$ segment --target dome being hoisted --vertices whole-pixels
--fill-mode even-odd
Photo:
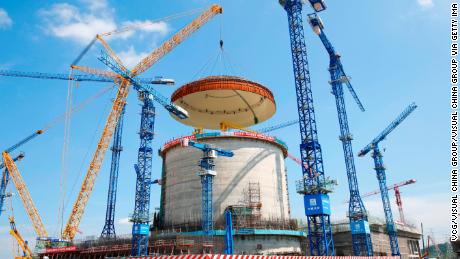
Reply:
[[[171,99],[173,103],[187,110],[189,118],[184,120],[176,119],[180,122],[195,128],[216,129],[220,129],[220,122],[231,122],[243,127],[248,127],[264,121],[272,117],[276,110],[276,104],[272,92],[267,88],[259,84],[239,77],[223,76],[211,76],[186,84],[175,91],[172,95]]]

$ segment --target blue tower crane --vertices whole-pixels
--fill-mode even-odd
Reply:
[[[399,256],[400,254],[397,236],[397,230],[394,223],[393,218],[390,202],[388,194],[388,190],[386,180],[386,174],[384,165],[383,160],[383,156],[381,152],[379,147],[379,143],[383,140],[417,108],[417,104],[412,103],[384,130],[365,147],[358,153],[358,156],[362,157],[371,151],[373,151],[372,156],[374,160],[375,169],[380,189],[384,212],[385,214],[387,231],[389,236],[391,249],[393,256]]]
[[[303,178],[297,191],[304,195],[305,210],[308,223],[308,231],[310,254],[318,256],[334,255],[334,246],[330,218],[330,209],[328,193],[332,191],[328,186],[328,182],[324,174],[322,154],[321,147],[318,140],[316,123],[307,54],[302,17],[302,5],[304,1],[298,0],[278,0],[287,13],[288,19],[294,75],[295,82],[301,139],[300,150],[302,163],[309,167],[302,167]],[[326,7],[322,0],[308,0],[315,11],[323,11]]]
[[[124,115],[125,111],[125,107],[124,107],[115,128],[113,139],[112,149],[112,155],[110,173],[109,182],[109,186],[107,198],[107,203],[105,223],[101,234],[101,238],[110,239],[116,238],[115,225],[114,227],[115,213],[117,192],[117,188],[119,168],[120,154],[123,149],[121,142],[122,138],[123,126]]]
[[[215,148],[208,144],[198,143],[188,139],[183,139],[181,144],[185,147],[188,146],[193,147],[199,149],[203,151],[203,156],[200,161],[199,165],[201,169],[198,175],[201,177],[202,191],[202,230],[206,236],[213,236],[213,208],[212,204],[213,188],[213,179],[216,174],[214,170],[215,165],[214,160],[217,156],[229,157],[233,157],[234,153],[232,151]]]
[[[152,95],[147,92],[139,92],[139,97],[141,101],[143,101],[141,117],[140,134],[140,146],[138,152],[138,161],[135,166],[136,178],[136,187],[134,212],[132,217],[133,225],[133,231],[132,250],[131,254],[139,254],[144,255],[148,254],[149,223],[150,221],[150,190],[151,186],[154,182],[151,179],[152,157],[152,141],[154,137],[155,108],[153,104],[153,100]]]
[[[152,143],[154,136],[155,110],[153,101],[160,103],[165,109],[179,118],[183,119],[188,118],[187,112],[183,109],[175,105],[149,85],[143,84],[138,80],[131,76],[131,71],[121,68],[115,60],[102,50],[102,54],[98,59],[119,75],[130,82],[134,89],[138,91],[138,97],[143,103],[141,116],[140,135],[141,144],[138,153],[138,161],[135,166],[136,178],[136,188],[134,212],[131,218],[133,223],[132,234],[133,235],[132,242],[131,255],[148,255],[148,250],[150,211],[150,186],[155,182],[151,180],[152,154]]]
[[[335,98],[340,129],[340,138],[343,148],[350,195],[349,208],[349,213],[350,227],[352,235],[353,252],[355,256],[373,256],[373,251],[371,237],[367,215],[367,212],[362,201],[359,191],[353,152],[352,147],[352,134],[350,133],[344,97],[343,84],[347,86],[349,91],[361,110],[365,111],[347,76],[344,71],[339,55],[336,51],[324,32],[324,27],[322,22],[318,15],[315,13],[309,15],[309,22],[312,27],[314,32],[318,35],[327,51],[330,59],[329,70],[331,79],[330,83],[332,87],[332,92]]]

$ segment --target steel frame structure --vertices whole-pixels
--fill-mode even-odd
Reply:
[[[388,187],[386,181],[386,174],[385,167],[383,161],[383,156],[381,150],[380,152],[379,143],[382,141],[399,125],[417,108],[417,104],[412,103],[386,128],[375,138],[365,147],[359,152],[358,156],[363,157],[372,150],[372,157],[374,161],[374,166],[379,184],[384,212],[386,221],[386,226],[390,241],[391,250],[393,256],[399,256],[400,254],[398,241],[397,234],[397,230],[393,218],[388,192]]]
[[[116,204],[117,191],[119,168],[120,154],[123,149],[122,144],[123,123],[126,106],[124,107],[121,114],[117,124],[115,128],[114,136],[113,137],[111,165],[110,171],[109,182],[109,186],[108,190],[107,199],[105,223],[103,229],[101,233],[101,238],[112,239],[116,238],[116,233],[114,224]]]
[[[323,24],[317,13],[309,15],[309,22],[315,32],[319,37],[329,55],[330,62],[329,69],[331,79],[330,83],[332,87],[332,93],[335,98],[339,123],[340,133],[339,139],[342,143],[343,150],[350,195],[349,199],[349,217],[352,236],[353,252],[355,256],[373,256],[373,251],[370,230],[367,226],[368,220],[367,212],[360,196],[352,145],[353,136],[350,132],[344,96],[343,85],[346,84],[351,94],[361,110],[364,111],[364,108],[353,88],[343,68],[339,55],[325,34]],[[355,228],[355,226],[365,226],[363,227]]]
[[[140,146],[138,152],[138,161],[135,166],[136,176],[136,187],[134,213],[131,219],[133,223],[133,236],[132,241],[131,254],[145,255],[148,254],[149,232],[150,212],[150,191],[152,182],[151,178],[152,160],[152,156],[153,152],[152,143],[154,136],[155,113],[155,109],[151,95],[149,92],[139,92],[139,98],[143,103],[141,116],[140,133]]]
[[[319,201],[322,206],[329,206],[328,193],[323,187],[325,180],[321,147],[318,140],[316,123],[311,86],[311,82],[307,54],[302,16],[302,0],[279,0],[280,3],[287,13],[291,47],[297,102],[301,140],[300,149],[302,164],[308,165],[308,167],[302,167],[303,180],[304,190],[314,190],[301,192],[304,196],[308,225],[308,232],[310,252],[311,255],[322,256],[335,254],[330,218],[330,212],[320,212],[314,213],[308,212],[314,201],[315,206]],[[316,9],[320,4],[325,8],[321,1],[314,0],[310,0],[310,4]],[[310,201],[310,205],[306,204]]]

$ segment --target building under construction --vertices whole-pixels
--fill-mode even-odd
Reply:
[[[34,254],[19,233],[11,216],[10,223],[13,235],[23,249],[25,258],[31,258],[36,254],[41,258],[100,258],[159,255],[207,254],[299,256],[307,254],[315,256],[400,256],[405,259],[420,257],[419,240],[421,236],[418,230],[406,224],[395,224],[392,217],[382,157],[377,145],[416,108],[414,104],[361,152],[362,157],[372,150],[377,172],[386,221],[370,220],[360,196],[348,122],[342,87],[346,85],[360,109],[364,108],[352,87],[336,52],[323,32],[324,26],[316,13],[325,10],[325,2],[320,0],[308,0],[315,13],[309,16],[309,21],[329,53],[331,82],[339,116],[340,136],[346,164],[343,173],[347,175],[350,203],[349,221],[331,223],[330,194],[338,183],[325,174],[321,147],[318,137],[302,19],[302,6],[308,1],[292,0],[279,0],[279,4],[287,12],[294,72],[298,118],[293,124],[300,125],[300,159],[289,154],[287,145],[279,138],[271,135],[269,130],[255,130],[258,124],[269,120],[277,111],[275,97],[269,87],[245,78],[225,75],[208,76],[181,86],[168,99],[154,89],[153,84],[172,84],[173,80],[137,78],[215,16],[224,12],[220,5],[212,5],[138,63],[132,70],[127,69],[108,44],[107,37],[139,28],[128,27],[96,36],[70,68],[86,74],[63,76],[40,73],[2,72],[9,76],[100,82],[115,82],[118,87],[111,109],[66,224],[62,223],[60,237],[50,237],[15,164],[24,155],[13,158],[8,154],[45,131],[40,130],[2,153],[4,165],[0,196],[2,204],[6,196],[5,189],[11,176],[36,233],[37,241]],[[130,217],[132,232],[128,235],[115,235],[115,210],[124,112],[130,87],[136,92],[142,108],[139,132],[140,143],[134,168],[136,177],[134,211]],[[111,142],[112,156],[105,224],[101,236],[78,239],[79,227]],[[156,103],[160,105],[192,135],[170,136],[171,140],[163,144],[154,142]],[[299,166],[298,173],[292,173],[290,177],[298,177],[295,188],[301,196],[307,222],[291,217],[286,158],[294,160]],[[104,48],[99,59],[111,72],[76,65],[97,41]],[[160,209],[151,213],[151,187],[154,183],[161,186],[161,197],[152,197]],[[82,107],[72,108],[70,95],[65,116],[67,137],[70,125],[70,114]],[[155,165],[152,159],[158,146],[162,164]],[[223,40],[220,38],[220,51],[223,56]],[[161,170],[161,176],[153,176],[152,172]],[[64,142],[63,160],[67,148]]]
[[[308,249],[307,234],[305,226],[293,219],[288,222],[263,221],[259,223],[252,221],[253,214],[251,209],[245,206],[238,206],[238,210],[245,208],[246,212],[235,216],[235,235],[234,254],[273,255],[304,255]],[[174,255],[211,253],[220,254],[224,253],[225,233],[224,227],[221,223],[216,226],[216,231],[211,243],[200,231],[200,227],[197,223],[195,230],[191,228],[187,229],[178,227],[175,231],[160,228],[152,224],[149,247],[151,254],[160,255]],[[52,258],[87,258],[124,257],[130,255],[132,235],[119,236],[116,240],[107,240],[89,237],[81,240],[76,240],[75,247],[55,249],[40,255]],[[398,224],[398,237],[402,259],[420,258],[420,249],[419,244],[421,237],[420,231],[413,226]],[[373,240],[374,252],[376,256],[390,256],[391,252],[389,241],[383,219],[372,218],[370,226]],[[333,234],[337,256],[346,256],[352,254],[352,241],[348,221],[333,222]]]

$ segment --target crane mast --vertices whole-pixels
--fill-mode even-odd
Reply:
[[[154,136],[155,109],[151,95],[147,92],[141,92],[140,97],[143,102],[141,118],[140,133],[140,146],[138,152],[138,163],[135,165],[136,181],[135,206],[133,215],[131,219],[133,223],[133,235],[131,253],[133,255],[147,255],[148,253],[149,226],[150,218],[149,212],[150,206],[150,190],[152,182],[151,179],[152,157],[153,150],[152,143]]]
[[[334,248],[330,218],[330,209],[328,193],[332,191],[332,189],[327,188],[324,173],[322,153],[317,134],[317,128],[315,116],[307,55],[307,49],[305,41],[302,14],[302,1],[298,0],[279,0],[280,3],[287,13],[291,47],[297,102],[301,140],[300,149],[302,164],[308,165],[308,168],[312,168],[316,175],[315,177],[304,167],[302,167],[303,178],[301,183],[301,187],[297,191],[304,195],[305,210],[307,218],[308,224],[310,254],[319,256],[330,255],[334,255]],[[316,11],[321,11],[325,9],[324,1],[314,0],[308,0]]]
[[[121,144],[123,128],[123,119],[125,111],[125,107],[124,107],[121,114],[117,124],[115,128],[115,132],[113,137],[111,165],[110,172],[109,181],[109,185],[107,198],[107,202],[105,222],[101,235],[102,238],[111,239],[116,238],[116,233],[114,224],[115,216],[115,212],[117,192],[117,188],[119,168],[120,154],[123,149]]]
[[[340,130],[340,141],[342,142],[350,195],[349,208],[349,213],[350,227],[352,235],[353,250],[354,256],[372,256],[373,252],[371,236],[367,215],[367,212],[360,196],[352,145],[352,135],[350,132],[344,97],[343,84],[347,84],[351,93],[361,110],[364,111],[364,108],[349,82],[348,78],[345,73],[340,60],[340,56],[335,50],[332,44],[328,39],[323,30],[323,23],[317,14],[309,14],[309,22],[316,34],[318,35],[329,55],[330,60],[329,69],[331,79],[330,83],[332,87],[332,92],[335,98]]]
[[[44,79],[61,80],[81,82],[109,82],[111,83],[117,80],[119,80],[119,76],[114,73],[110,75],[102,75],[84,74],[72,75],[57,73],[30,72],[18,71],[4,70],[0,70],[0,76],[19,77],[27,78]],[[160,77],[156,77],[154,78],[139,78],[139,81],[144,84],[155,84],[170,85],[175,83],[172,79],[167,79]]]
[[[199,175],[201,179],[202,189],[202,229],[205,235],[209,237],[213,235],[213,206],[212,202],[213,192],[213,180],[217,173],[214,171],[215,165],[214,159],[218,156],[229,157],[233,157],[234,153],[231,151],[213,147],[209,144],[199,143],[193,141],[186,138],[182,140],[182,146],[186,147],[188,146],[196,148],[203,151],[203,155],[199,163],[200,169]]]
[[[391,206],[388,194],[388,189],[386,181],[386,175],[382,152],[380,151],[379,144],[390,133],[410,115],[417,107],[416,103],[412,103],[382,132],[370,143],[364,148],[359,152],[359,156],[363,156],[372,150],[372,155],[374,162],[374,166],[379,184],[383,206],[386,222],[387,231],[389,236],[392,255],[400,255],[396,226],[395,226],[391,209]]]

